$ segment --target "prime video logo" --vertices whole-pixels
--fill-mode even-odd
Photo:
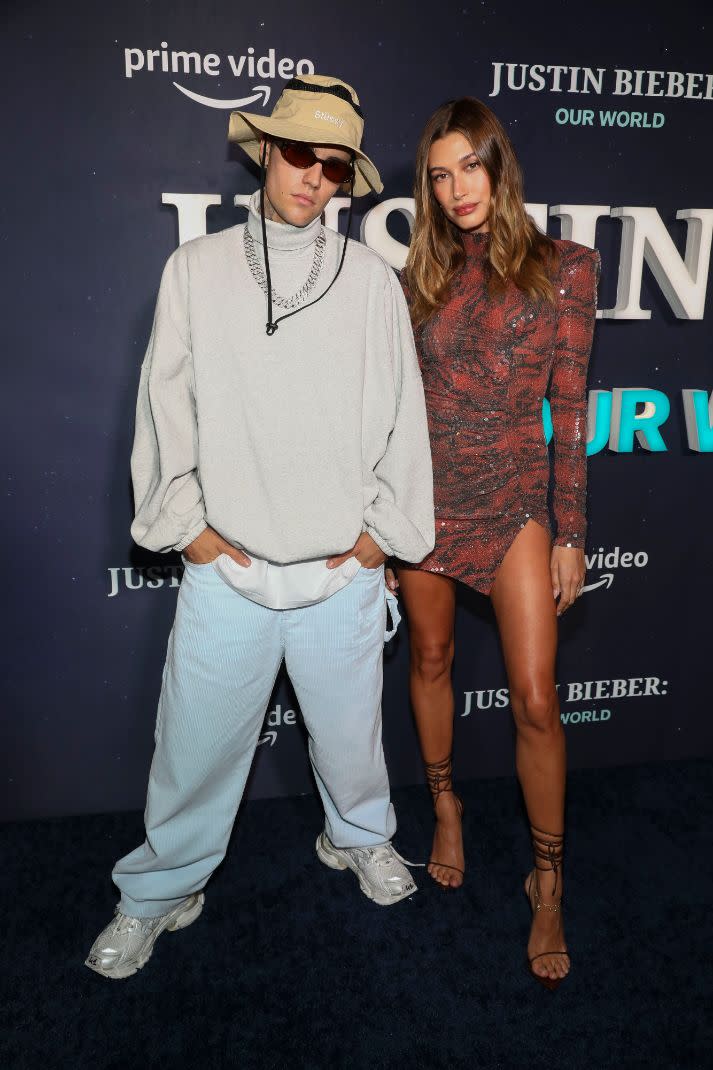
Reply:
[[[614,570],[621,568],[645,568],[649,561],[649,554],[642,550],[621,552],[620,546],[615,546],[613,550],[606,552],[603,547],[599,547],[597,551],[585,556],[586,567],[588,572],[597,569],[606,569],[595,582],[586,584],[582,589],[582,594],[601,588],[609,589],[614,581]]]
[[[298,722],[298,713],[293,709],[289,709],[283,710],[281,704],[276,704],[274,708],[267,713],[263,726],[263,731],[258,740],[258,745],[267,744],[271,747],[275,745],[278,735],[278,729],[284,726],[295,726]]]
[[[262,55],[255,55],[255,48],[251,46],[242,55],[209,53],[170,49],[168,42],[163,40],[159,48],[147,49],[136,47],[124,47],[124,69],[126,79],[132,79],[135,75],[164,74],[186,76],[207,76],[217,79],[216,88],[221,88],[223,80],[240,78],[273,80],[279,77],[285,80],[314,73],[314,62],[308,58],[294,59],[287,57],[278,58],[275,48],[270,48]],[[188,98],[204,106],[220,109],[231,109],[243,107],[262,99],[261,106],[266,107],[272,90],[265,84],[252,85],[250,95],[226,97],[200,94],[187,88],[177,81],[172,81],[173,86]]]

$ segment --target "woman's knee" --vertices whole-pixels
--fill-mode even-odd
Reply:
[[[523,731],[541,733],[551,733],[561,730],[558,698],[556,688],[552,687],[531,687],[516,691],[511,691],[511,703],[517,729]]]
[[[435,683],[443,677],[450,675],[454,653],[454,646],[452,638],[446,639],[433,638],[425,640],[411,640],[411,670],[421,680],[426,683]]]

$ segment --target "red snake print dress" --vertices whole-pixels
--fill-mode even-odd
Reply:
[[[486,268],[490,238],[488,234],[463,234],[467,262],[453,281],[448,303],[415,332],[428,413],[433,464],[436,525],[436,547],[417,568],[459,580],[488,595],[502,560],[519,531],[532,519],[551,532],[548,504],[549,458],[543,430],[542,402],[549,389],[554,436],[554,476],[553,499],[557,545],[584,546],[586,473],[586,377],[595,319],[599,253],[568,241],[556,241],[561,260],[554,283],[557,303],[534,301],[511,284],[501,296],[488,295]]]

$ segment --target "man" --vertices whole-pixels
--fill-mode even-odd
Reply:
[[[432,478],[423,393],[407,310],[397,280],[380,256],[320,225],[325,204],[341,188],[358,195],[383,189],[376,168],[360,148],[364,122],[355,92],[338,79],[314,75],[288,82],[270,117],[237,112],[231,116],[230,136],[261,164],[261,189],[252,198],[247,224],[184,244],[169,258],[161,283],[152,335],[142,370],[132,462],[136,507],[132,536],[151,551],[182,550],[185,567],[166,662],[156,724],[156,746],[148,788],[145,843],[117,863],[112,876],[122,895],[114,920],[97,938],[85,964],[105,977],[126,978],[146,963],[161,932],[186,927],[202,912],[204,886],[224,855],[278,670],[284,658],[308,729],[310,757],[326,820],[315,847],[320,860],[333,869],[352,869],[365,895],[385,906],[414,893],[417,887],[390,842],[395,824],[381,742],[381,685],[387,597],[383,566],[387,554],[418,562],[433,546]]]

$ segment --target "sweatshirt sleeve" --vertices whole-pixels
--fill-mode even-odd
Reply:
[[[194,393],[188,303],[188,269],[185,249],[179,248],[168,260],[162,277],[151,336],[141,371],[131,465],[135,504],[135,518],[130,532],[137,543],[153,551],[183,550],[207,525],[201,487],[198,475],[198,437]]]
[[[584,547],[586,530],[585,507],[587,472],[586,446],[587,442],[587,372],[595,321],[600,259],[598,252],[575,244],[563,254],[557,284],[557,330],[550,390],[550,398],[554,437],[554,492],[553,503],[557,529],[555,545]]]
[[[433,548],[435,539],[434,520],[432,466],[423,388],[406,301],[395,274],[387,268],[388,283],[385,294],[385,320],[386,342],[393,372],[396,405],[394,423],[383,455],[374,468],[378,489],[377,497],[365,508],[365,529],[385,553],[413,563],[420,562]]]

